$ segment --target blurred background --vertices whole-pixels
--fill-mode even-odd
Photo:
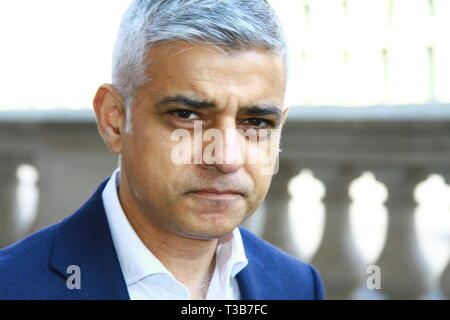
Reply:
[[[313,263],[321,271],[328,299],[450,299],[450,44],[447,33],[450,27],[450,0],[271,0],[285,27],[289,48],[289,80],[286,102],[291,108],[282,139],[279,174],[275,175],[264,205],[244,225],[262,237],[303,260]],[[131,0],[81,0],[77,1],[57,0],[1,0],[0,6],[0,249],[43,227],[61,220],[78,208],[117,165],[117,159],[108,152],[97,132],[91,105],[97,86],[110,80],[112,48],[120,19]],[[374,275],[380,278],[380,285],[373,289]]]

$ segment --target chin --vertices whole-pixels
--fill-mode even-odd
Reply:
[[[242,200],[236,203],[215,202],[215,207],[212,207],[210,202],[204,201],[201,203],[190,201],[181,206],[177,207],[176,212],[173,212],[172,217],[179,234],[189,238],[202,239],[206,240],[213,239],[217,239],[229,234],[244,221],[248,213],[248,208]]]
[[[219,224],[203,223],[202,225],[190,226],[182,229],[182,233],[185,237],[193,239],[205,240],[209,240],[218,239],[223,237],[231,233],[239,224],[232,223],[222,224],[224,223]]]

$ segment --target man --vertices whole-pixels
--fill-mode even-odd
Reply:
[[[285,46],[280,26],[270,6],[262,0],[136,0],[124,15],[114,52],[112,85],[104,84],[98,90],[93,102],[99,130],[109,150],[120,157],[120,167],[98,189],[85,205],[68,218],[0,251],[0,298],[5,299],[323,299],[322,283],[316,269],[287,255],[239,226],[262,202],[268,190],[272,175],[267,173],[267,164],[274,171],[280,137],[278,133],[286,119],[287,108],[283,106],[286,72]],[[206,135],[208,131],[221,141],[206,158],[208,148]],[[248,155],[256,155],[271,161],[247,161]],[[184,145],[173,133],[187,133]],[[183,161],[179,161],[176,150],[184,151]],[[264,148],[262,142],[275,148]]]

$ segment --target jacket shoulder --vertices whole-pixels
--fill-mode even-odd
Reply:
[[[285,299],[303,299],[307,298],[316,299],[324,299],[324,289],[322,280],[319,271],[312,265],[288,254],[277,247],[260,238],[245,228],[239,227],[248,258],[258,265],[261,270],[265,270],[268,277],[270,277],[273,283],[283,283],[283,290],[286,294]],[[301,297],[297,296],[301,292]]]
[[[49,269],[50,258],[52,249],[53,240],[59,225],[59,223],[45,228],[32,234],[21,240],[12,244],[7,247],[0,250],[0,299],[43,299],[47,298],[43,292],[43,288],[48,288],[54,279],[59,277]]]

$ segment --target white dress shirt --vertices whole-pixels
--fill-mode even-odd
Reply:
[[[168,300],[177,300],[190,299],[189,289],[175,278],[171,272],[161,263],[143,243],[132,227],[123,211],[118,197],[116,181],[120,172],[117,168],[102,193],[103,202],[113,241],[131,300],[161,299]],[[236,276],[248,263],[239,229],[237,227],[226,241],[219,241],[216,251],[216,263],[207,294],[206,299],[211,300],[237,300],[241,298]]]

